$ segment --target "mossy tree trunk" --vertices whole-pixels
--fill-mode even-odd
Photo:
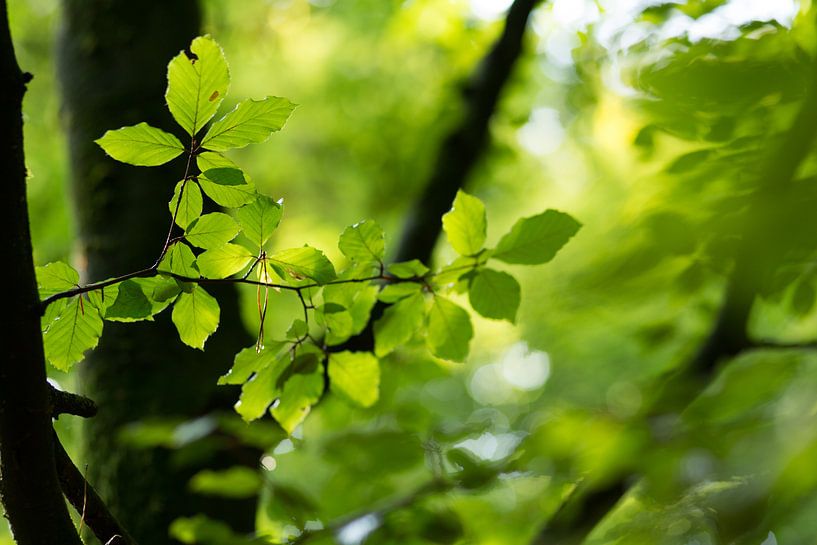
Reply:
[[[129,0],[72,0],[63,4],[63,24],[58,43],[58,65],[63,94],[63,116],[69,139],[73,196],[80,232],[80,254],[86,280],[100,280],[150,266],[159,254],[170,222],[168,203],[175,185],[185,170],[177,161],[160,168],[138,168],[114,162],[93,142],[107,130],[144,121],[172,132],[175,125],[165,107],[166,65],[199,32],[200,14],[196,0],[167,0],[160,2],[136,2]],[[238,532],[253,530],[255,501],[207,499],[188,492],[188,479],[200,469],[255,462],[254,453],[243,448],[207,450],[202,444],[196,445],[197,458],[185,458],[183,453],[160,448],[135,449],[121,442],[122,431],[132,424],[152,418],[191,419],[205,416],[218,409],[229,409],[237,394],[216,387],[217,377],[228,369],[237,350],[251,343],[241,325],[234,290],[213,291],[222,306],[220,330],[208,341],[205,353],[182,346],[167,310],[154,321],[129,324],[107,323],[99,346],[81,366],[81,389],[99,404],[99,414],[87,423],[84,436],[88,478],[139,543],[168,543],[167,525],[176,518],[202,512],[230,523]]]

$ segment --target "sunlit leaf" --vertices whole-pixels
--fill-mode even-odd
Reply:
[[[54,262],[46,265],[36,267],[36,276],[39,294],[41,299],[45,299],[53,295],[76,288],[79,282],[79,273],[68,265],[62,262]]]
[[[511,264],[541,264],[550,261],[556,254],[580,228],[581,224],[567,214],[554,210],[548,210],[539,215],[518,220],[509,233],[501,239],[493,253],[492,257]]]
[[[227,243],[204,252],[198,256],[197,263],[202,275],[207,278],[219,279],[228,277],[239,272],[252,262],[255,256],[246,248],[240,245]]]
[[[422,277],[430,271],[423,263],[416,259],[404,262],[393,263],[388,266],[388,271],[393,275],[401,279],[408,279],[418,277]]]
[[[432,353],[441,358],[461,362],[468,356],[470,339],[474,336],[469,314],[461,307],[447,299],[440,296],[435,296],[434,301],[428,315],[428,326],[427,343]]]
[[[161,271],[166,271],[188,278],[197,278],[200,276],[196,264],[196,258],[191,249],[185,244],[181,242],[176,242],[170,246],[166,254],[160,264],[158,270]]]
[[[194,38],[188,50],[182,51],[169,62],[167,74],[168,84],[165,96],[168,107],[175,120],[192,136],[196,134],[214,115],[227,93],[230,81],[229,69],[220,46],[209,36]]]
[[[273,200],[273,199],[259,194],[254,201],[238,209],[237,216],[244,233],[253,244],[257,244],[259,248],[263,247],[279,224],[283,213],[283,202]]]
[[[253,374],[274,363],[278,354],[285,343],[276,341],[267,342],[260,352],[257,351],[255,346],[243,349],[234,357],[234,364],[228,373],[219,378],[218,385],[231,384],[242,384],[248,380]]]
[[[308,278],[318,284],[323,284],[336,278],[335,270],[333,266],[323,253],[316,249],[308,246],[304,247],[284,250],[273,255],[268,258],[271,263],[279,267],[296,279]]]
[[[228,469],[218,471],[214,470],[204,470],[199,472],[190,479],[189,488],[199,494],[229,498],[248,498],[256,496],[262,483],[261,476],[257,470],[242,466],[236,466]]]
[[[382,228],[375,222],[371,220],[366,220],[346,228],[341,235],[338,246],[342,253],[352,261],[369,262],[382,262],[385,254],[385,247],[384,234]]]
[[[395,303],[399,300],[422,291],[423,285],[417,282],[401,282],[399,283],[389,284],[382,289],[378,295],[379,300],[386,303]]]
[[[103,321],[98,309],[81,295],[73,298],[64,305],[59,313],[48,326],[43,335],[43,342],[47,361],[56,368],[63,371],[67,371],[76,363],[82,360],[86,351],[96,347],[103,330]]]
[[[482,249],[486,237],[487,223],[485,207],[481,200],[460,190],[455,197],[451,210],[442,217],[443,226],[450,244],[460,255],[469,256],[477,253]]]
[[[217,204],[229,208],[237,208],[254,201],[257,196],[254,184],[236,164],[218,153],[207,152],[197,155],[197,164],[202,174],[198,175],[198,180],[204,193]]]
[[[171,302],[171,298],[158,301],[153,298],[154,290],[167,285],[167,281],[159,276],[152,278],[141,278],[131,279],[119,284],[113,303],[104,311],[104,318],[110,321],[133,322],[148,319],[165,309]],[[170,284],[176,286],[175,281]]]
[[[469,289],[469,298],[472,308],[483,316],[494,319],[504,319],[514,324],[517,311],[520,303],[520,286],[513,276],[506,273],[483,267],[476,275],[471,282]]]
[[[378,360],[374,355],[368,352],[353,352],[345,351],[330,354],[328,366],[329,381],[332,391],[340,394],[354,403],[363,407],[370,407],[377,402],[379,395],[380,369]]]
[[[279,97],[268,97],[258,101],[250,99],[243,101],[237,105],[235,109],[217,121],[213,123],[202,140],[202,147],[212,151],[225,151],[229,149],[240,148],[253,143],[259,143],[265,141],[272,133],[281,129],[295,107],[289,100]]]
[[[188,293],[181,293],[173,306],[172,320],[176,327],[182,342],[194,348],[203,350],[205,342],[210,335],[215,332],[218,326],[220,317],[220,309],[216,300],[200,287],[197,288]]]
[[[382,317],[374,324],[375,348],[375,354],[379,357],[385,356],[399,346],[408,342],[422,326],[425,313],[425,301],[421,292],[399,301],[386,309]]]
[[[197,218],[201,215],[203,207],[203,199],[201,191],[199,187],[195,182],[188,181],[186,182],[179,182],[175,187],[173,196],[169,204],[169,208],[171,215],[176,211],[175,223],[184,230]],[[181,203],[178,202],[181,193]]]
[[[294,374],[286,382],[278,400],[271,410],[272,415],[287,433],[291,434],[310,412],[311,408],[320,398],[323,392],[324,386],[323,370],[320,364],[315,371],[309,374]]]
[[[108,155],[117,160],[126,163],[139,166],[156,166],[164,164],[177,157],[184,151],[184,147],[175,136],[143,122],[136,125],[108,131],[100,138],[95,141]]]
[[[218,212],[214,212],[200,217],[194,223],[190,225],[185,235],[185,239],[192,244],[200,248],[210,249],[219,247],[230,241],[237,235],[240,230],[239,226],[233,218],[226,214]]]

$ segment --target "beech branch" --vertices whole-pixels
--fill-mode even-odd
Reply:
[[[94,401],[86,397],[76,394],[60,390],[50,384],[48,385],[50,400],[50,410],[52,418],[57,418],[62,414],[69,414],[86,418],[92,417],[97,414],[98,409]]]
[[[85,523],[103,545],[137,545],[135,541],[109,510],[104,501],[87,481],[68,455],[55,433],[53,440],[57,473],[62,490],[65,496]]]

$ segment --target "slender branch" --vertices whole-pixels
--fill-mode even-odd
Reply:
[[[56,467],[60,485],[65,496],[84,521],[101,543],[113,545],[136,545],[136,542],[110,511],[104,501],[87,481],[66,452],[55,433],[53,438]]]
[[[817,341],[803,342],[793,342],[791,343],[779,342],[771,340],[761,340],[757,341],[751,341],[745,350],[813,350],[817,349]]]
[[[121,276],[98,282],[89,284],[55,294],[45,299],[40,303],[41,309],[43,315],[48,306],[58,300],[75,296],[112,286],[133,278],[142,278],[155,276],[158,274],[156,268],[152,267],[125,274]]]
[[[53,418],[57,418],[62,414],[69,414],[87,418],[95,416],[99,410],[94,401],[86,397],[57,389],[49,383],[48,385],[50,398],[50,404],[51,414]]]

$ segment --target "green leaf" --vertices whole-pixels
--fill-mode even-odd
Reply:
[[[213,201],[222,206],[230,208],[237,208],[254,201],[257,195],[254,185],[236,164],[220,154],[208,152],[197,155],[197,164],[202,174],[197,178],[202,189]]]
[[[194,348],[203,350],[205,342],[210,335],[215,332],[219,324],[220,312],[219,306],[216,300],[200,287],[198,287],[189,293],[181,293],[174,305],[172,315],[172,320],[176,327],[182,342]]]
[[[200,217],[190,226],[185,234],[185,239],[192,244],[200,248],[209,249],[215,248],[223,245],[231,240],[239,233],[240,229],[239,225],[233,218],[226,214],[218,212],[214,212]]]
[[[323,288],[324,303],[334,303],[343,306],[352,320],[351,329],[343,334],[336,330],[328,331],[325,339],[328,346],[334,346],[346,341],[351,336],[361,333],[368,324],[371,312],[376,302],[378,290],[377,286],[370,284],[351,283],[347,284],[336,284],[328,285]]]
[[[333,265],[320,250],[307,246],[286,250],[276,253],[268,258],[273,265],[281,268],[294,278],[299,279],[309,278],[318,284],[324,284],[336,278],[336,274]]]
[[[279,395],[280,391],[277,385],[279,378],[289,365],[289,355],[285,353],[276,357],[263,357],[264,362],[259,364],[254,376],[242,385],[242,392],[239,400],[234,407],[244,421],[252,421],[264,415],[268,408]]]
[[[391,352],[397,347],[408,342],[422,326],[425,312],[425,298],[420,292],[396,303],[385,310],[383,316],[374,324],[375,348],[375,354],[379,357],[383,357]]]
[[[185,149],[181,142],[173,135],[143,122],[133,126],[124,127],[116,130],[109,130],[100,138],[95,141],[109,156],[121,162],[139,166],[157,166],[166,163],[180,155]]]
[[[219,378],[218,383],[220,385],[230,384],[236,385],[245,383],[253,374],[274,363],[281,349],[286,344],[277,340],[271,342],[267,342],[260,352],[257,351],[255,346],[243,349],[234,357],[234,365],[226,374]],[[261,412],[261,415],[266,410],[266,406]]]
[[[322,321],[327,328],[326,343],[331,346],[337,344],[340,339],[346,340],[351,336],[354,325],[354,321],[352,316],[344,306],[330,302],[318,307],[316,315],[318,319]]]
[[[226,278],[237,273],[246,267],[255,257],[249,250],[240,245],[229,243],[206,251],[198,256],[197,264],[202,275],[207,278],[217,279]]]
[[[469,315],[464,309],[447,299],[440,296],[435,296],[434,301],[428,316],[428,328],[427,343],[432,353],[438,357],[449,360],[461,362],[467,357],[469,350],[469,342],[473,335],[473,330]]]
[[[189,488],[199,494],[237,499],[254,497],[258,492],[262,483],[261,476],[257,470],[241,466],[236,466],[227,469],[218,471],[212,470],[204,470],[199,472],[190,479]]]
[[[250,99],[241,102],[233,110],[217,121],[213,123],[202,140],[201,146],[212,151],[225,151],[230,149],[241,148],[249,144],[264,142],[272,133],[281,129],[295,107],[289,100],[279,97],[267,97],[258,101]]]
[[[175,120],[193,137],[214,115],[227,93],[230,81],[229,69],[221,47],[209,36],[194,38],[188,51],[182,51],[169,62],[167,74],[168,84],[165,96],[168,107]]]
[[[512,275],[488,268],[484,268],[478,272],[471,282],[469,289],[469,300],[474,310],[485,317],[495,319],[505,319],[514,324],[520,301],[520,286]]]
[[[79,273],[68,265],[62,262],[54,262],[46,265],[36,267],[36,276],[39,294],[41,299],[45,299],[53,295],[76,288],[79,282]]]
[[[306,337],[308,330],[308,326],[306,322],[302,319],[295,319],[289,328],[286,334],[287,339],[296,340]]]
[[[59,370],[68,372],[74,363],[82,360],[86,351],[96,347],[103,330],[103,321],[98,309],[90,301],[86,300],[81,295],[73,298],[65,304],[44,332],[43,337],[45,356],[49,363]]]
[[[406,279],[418,277],[422,277],[430,271],[423,263],[416,259],[408,261],[390,264],[388,267],[390,273],[400,279]]]
[[[414,282],[399,282],[401,283],[390,284],[385,286],[378,295],[379,300],[386,303],[395,303],[404,298],[421,292],[423,287],[420,283]]]
[[[159,272],[167,271],[188,278],[199,278],[200,274],[196,266],[196,258],[191,249],[185,244],[181,242],[177,242],[171,245],[161,262],[158,268]]]
[[[283,213],[283,200],[277,201],[270,198],[259,194],[254,201],[238,209],[237,216],[244,234],[249,238],[252,243],[257,245],[259,249],[263,247],[279,224]]]
[[[314,373],[306,374],[294,374],[287,381],[277,402],[271,410],[271,414],[287,433],[291,434],[310,412],[311,408],[320,398],[323,392],[324,384],[322,365],[318,365]]]
[[[172,216],[177,209],[177,205],[181,193],[181,202],[178,206],[178,211],[176,214],[175,223],[183,229],[187,229],[190,224],[201,215],[203,207],[203,199],[201,191],[198,185],[194,181],[178,182],[174,190],[174,194],[169,204],[169,209]]]
[[[361,407],[370,407],[377,402],[379,395],[380,369],[378,359],[372,354],[368,352],[353,352],[346,351],[329,354],[328,372],[331,390],[340,394]]]
[[[346,228],[341,235],[338,246],[342,253],[352,261],[365,262],[382,262],[385,254],[385,243],[383,230],[377,223],[371,220],[366,220]]]
[[[170,526],[168,532],[173,539],[184,544],[194,545],[262,545],[269,542],[260,538],[250,537],[234,532],[229,525],[223,522],[209,518],[200,514],[193,517],[184,517],[175,519]]]
[[[469,256],[478,253],[483,247],[486,236],[487,223],[485,207],[481,200],[460,190],[455,197],[451,210],[442,216],[443,226],[450,244],[460,255]]]
[[[502,238],[493,253],[492,257],[511,264],[541,264],[550,261],[556,254],[580,228],[581,224],[567,214],[554,210],[548,210],[539,215],[518,220],[509,233]]]
[[[144,279],[133,279],[127,280],[118,285],[118,289],[113,302],[104,312],[104,318],[109,321],[132,322],[148,319],[165,309],[170,303],[170,299],[159,302],[153,300],[151,296],[155,287],[165,280],[158,278],[148,278]]]

